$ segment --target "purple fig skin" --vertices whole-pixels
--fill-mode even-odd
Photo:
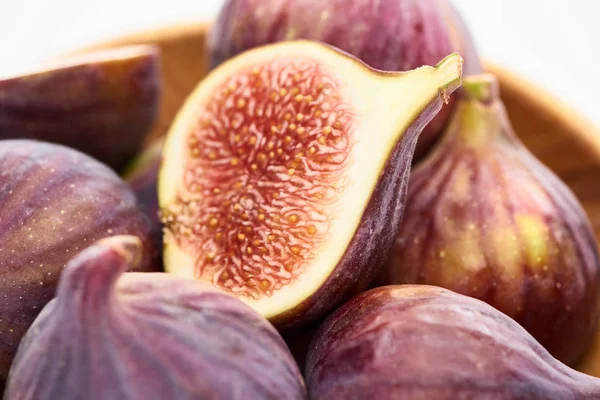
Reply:
[[[80,152],[58,145],[26,140],[6,140],[0,142],[0,269],[2,273],[2,283],[0,287],[0,386],[4,383],[12,359],[22,336],[41,310],[54,296],[58,279],[63,267],[73,256],[99,239],[116,234],[134,234],[142,238],[144,245],[144,258],[136,269],[143,271],[155,269],[158,254],[150,238],[150,224],[139,210],[134,195],[128,186],[108,167]]]
[[[488,399],[501,400],[600,399],[600,380],[575,371],[555,359],[526,331],[513,320],[482,301],[455,293],[442,288],[424,285],[382,286],[361,294],[339,309],[327,319],[316,335],[309,352],[305,376],[310,398],[315,400],[326,399],[400,399],[423,400]]]
[[[298,328],[314,322],[326,315],[336,306],[368,288],[371,283],[380,273],[381,267],[386,264],[398,233],[406,203],[407,189],[413,156],[419,135],[427,124],[434,118],[442,107],[443,99],[439,96],[427,106],[398,142],[391,154],[365,210],[361,221],[345,253],[327,279],[313,295],[293,309],[270,320],[280,329]],[[448,96],[458,87],[449,87]]]
[[[524,147],[514,133],[500,98],[495,76],[484,75],[465,79],[463,90],[464,98],[459,102],[455,116],[441,142],[426,160],[416,166],[410,179],[406,213],[383,283],[397,284],[402,283],[436,285],[486,301],[521,324],[556,358],[570,365],[583,355],[595,335],[599,315],[600,259],[594,234],[584,210],[568,187]]]
[[[157,190],[157,185],[158,173],[162,160],[162,140],[159,140],[154,143],[137,158],[130,166],[124,176],[125,180],[133,190],[138,200],[140,209],[145,213],[151,224],[151,236],[155,246],[159,251],[159,257],[162,261],[163,234],[162,229],[162,224],[159,217],[159,209]]]
[[[159,54],[157,48],[150,46],[136,46],[118,51],[108,51],[66,60],[45,70],[21,76],[0,79],[0,139],[36,139],[65,145],[82,151],[118,170],[124,167],[141,148],[157,117],[160,90],[159,73]]]
[[[286,40],[303,39],[315,40],[332,45],[361,59],[373,68],[388,71],[406,71],[425,65],[434,65],[448,54],[457,51],[465,58],[465,71],[481,72],[481,66],[470,37],[459,15],[447,0],[384,0],[380,1],[348,0],[228,0],[222,9],[208,39],[211,66],[215,67],[230,58],[246,50],[263,45]],[[420,159],[431,146],[450,117],[454,105],[451,100],[423,130],[415,151],[415,160]],[[461,53],[462,49],[467,50],[468,59]]]
[[[71,260],[61,278],[56,298],[46,306],[23,340],[12,368],[6,393],[6,399],[23,400],[86,399],[90,400],[135,399],[306,399],[306,390],[300,372],[280,335],[265,319],[234,297],[195,280],[184,279],[163,273],[122,273],[141,258],[141,243],[137,237],[119,236],[100,241]]]

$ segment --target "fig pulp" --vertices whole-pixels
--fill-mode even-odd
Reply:
[[[465,73],[482,73],[481,67],[469,33],[457,12],[447,0],[383,0],[375,1],[353,0],[229,0],[224,5],[208,38],[211,65],[215,66],[243,51],[266,44],[297,39],[315,40],[332,45],[357,57],[373,68],[390,71],[406,71],[425,65],[434,65],[449,53],[459,52],[465,60]],[[453,106],[452,100],[424,129],[419,139],[414,159],[419,159],[431,146],[450,117]]]
[[[516,137],[500,98],[496,78],[491,75],[466,77],[462,90],[465,96],[458,103],[456,113],[440,143],[426,160],[416,166],[410,179],[406,212],[393,253],[385,283],[420,283],[440,286],[484,300],[520,323],[559,360],[570,364],[581,356],[593,337],[598,319],[599,257],[595,238],[585,213],[574,195],[553,173],[530,154]]]
[[[280,326],[301,324],[318,318],[356,291],[367,286],[390,250],[402,211],[405,184],[418,134],[441,107],[442,100],[460,85],[462,59],[457,54],[451,55],[435,68],[426,67],[407,73],[385,73],[373,70],[350,56],[316,42],[299,41],[267,46],[244,53],[211,72],[186,102],[166,138],[159,178],[159,202],[165,227],[164,265],[168,272],[209,282],[235,295]]]
[[[2,279],[0,286],[0,386],[3,386],[12,359],[22,336],[46,303],[54,296],[58,278],[66,262],[98,239],[116,234],[133,234],[140,237],[144,244],[144,260],[136,267],[140,270],[154,269],[157,263],[155,250],[149,236],[150,227],[145,217],[138,209],[134,195],[126,184],[108,167],[77,151],[59,145],[23,140],[0,140],[0,268]]]
[[[118,236],[102,240],[78,255],[68,263],[60,280],[56,298],[46,306],[23,340],[10,373],[5,399],[22,400],[86,399],[90,400],[179,399],[306,399],[306,391],[300,372],[283,340],[271,324],[240,301],[203,283],[162,273],[121,273],[127,269],[133,269],[142,256],[140,240],[132,236]]]
[[[162,226],[159,216],[159,209],[157,191],[157,185],[158,173],[162,158],[162,140],[159,140],[154,143],[132,162],[124,175],[126,181],[133,190],[138,200],[140,210],[145,213],[149,220],[151,225],[151,236],[156,248],[158,249],[162,258]]]
[[[13,77],[0,78],[0,139],[37,139],[70,146],[86,153],[116,169],[122,168],[141,148],[157,117],[159,92],[158,50],[152,46],[133,46],[110,50],[70,58],[48,65],[44,69]]]
[[[424,285],[382,286],[357,296],[329,317],[317,333],[309,351],[305,376],[310,398],[315,400],[326,399],[400,399],[423,400],[485,399],[510,400],[575,400],[600,398],[600,380],[575,371],[555,359],[526,331],[513,320],[482,301],[437,287]]]

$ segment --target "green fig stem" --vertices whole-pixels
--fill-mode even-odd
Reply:
[[[454,118],[450,122],[446,136],[446,140],[457,141],[464,145],[482,149],[499,139],[503,139],[509,142],[514,142],[515,137],[508,122],[508,117],[500,96],[499,84],[496,76],[489,74],[482,74],[463,78],[462,96],[457,106]]]
[[[462,71],[464,62],[458,53],[451,53],[435,66],[436,72],[441,78],[440,82],[444,86],[441,86],[440,91],[441,96],[445,103],[448,104],[450,98],[450,94],[462,85]]]
[[[464,98],[477,102],[488,104],[492,103],[498,100],[500,97],[499,85],[496,76],[489,74],[483,74],[479,75],[465,77],[463,83]]]

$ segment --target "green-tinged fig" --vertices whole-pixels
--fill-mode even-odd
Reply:
[[[77,253],[101,238],[118,234],[131,234],[139,236],[144,244],[143,261],[137,265],[138,270],[148,270],[156,268],[156,251],[150,238],[150,224],[138,208],[135,197],[129,187],[108,167],[77,151],[58,145],[25,140],[5,140],[0,143],[0,387],[6,378],[12,358],[23,335],[45,304],[54,296],[58,279],[65,264]]]
[[[425,285],[402,285],[376,288],[357,296],[329,317],[317,333],[310,347],[305,375],[310,398],[314,400],[339,399],[369,400],[373,399],[448,400],[464,399],[495,400],[579,400],[600,398],[600,380],[575,371],[555,359],[526,331],[513,320],[482,301],[455,293],[443,288]]]
[[[0,139],[37,139],[70,146],[84,152],[117,169],[122,168],[140,150],[158,115],[159,85],[158,50],[152,46],[133,46],[70,57],[47,65],[43,69],[9,77],[0,77]]]
[[[447,0],[386,0],[374,1],[352,0],[228,0],[224,5],[209,35],[208,44],[211,65],[215,66],[246,50],[266,44],[297,39],[315,40],[332,45],[361,59],[373,68],[390,71],[406,71],[425,65],[434,65],[446,55],[456,51],[465,59],[465,74],[482,72],[481,67],[471,37],[458,13]],[[450,117],[453,106],[452,101],[424,128],[417,145],[414,159],[419,159],[431,146]]]
[[[547,168],[534,158],[515,136],[500,98],[496,78],[491,75],[467,77],[463,86],[464,98],[458,102],[456,113],[442,140],[429,157],[415,168],[410,179],[405,215],[384,283],[419,283],[437,285],[486,301],[521,324],[559,360],[570,364],[582,355],[593,337],[599,315],[598,301],[600,260],[594,235],[584,211],[571,191]],[[540,140],[544,140],[544,132],[539,132]]]
[[[142,256],[141,242],[134,236],[118,236],[101,240],[71,260],[62,274],[55,299],[47,305],[24,337],[10,372],[5,398],[12,400],[126,400],[275,399],[306,400],[306,391],[300,372],[283,340],[271,324],[237,299],[203,283],[163,273],[123,273],[137,264]]]
[[[160,249],[160,256],[162,259],[162,227],[159,216],[159,211],[157,191],[157,185],[158,173],[162,157],[162,140],[159,140],[154,143],[131,163],[124,175],[126,181],[132,188],[138,200],[139,207],[147,216],[151,224],[151,236],[157,249]]]
[[[243,300],[279,326],[297,326],[319,318],[345,299],[368,285],[389,253],[401,217],[407,179],[416,140],[424,125],[438,112],[445,98],[460,85],[462,58],[455,53],[434,67],[423,67],[407,73],[389,73],[372,70],[359,60],[318,42],[297,41],[271,45],[249,51],[223,64],[208,75],[186,102],[166,138],[159,178],[159,202],[165,227],[164,265],[168,272],[209,282]]]

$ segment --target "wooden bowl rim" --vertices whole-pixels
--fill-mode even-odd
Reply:
[[[518,96],[533,109],[541,110],[561,125],[561,129],[572,134],[574,140],[581,146],[582,150],[587,152],[600,163],[600,128],[590,120],[564,101],[558,98],[545,89],[503,66],[497,63],[485,60],[484,65],[486,70],[498,76],[502,85]],[[136,43],[157,44],[173,41],[183,37],[198,37],[205,36],[213,22],[209,20],[202,20],[195,22],[188,22],[154,27],[113,38],[87,47],[84,51],[87,51],[114,46]]]

